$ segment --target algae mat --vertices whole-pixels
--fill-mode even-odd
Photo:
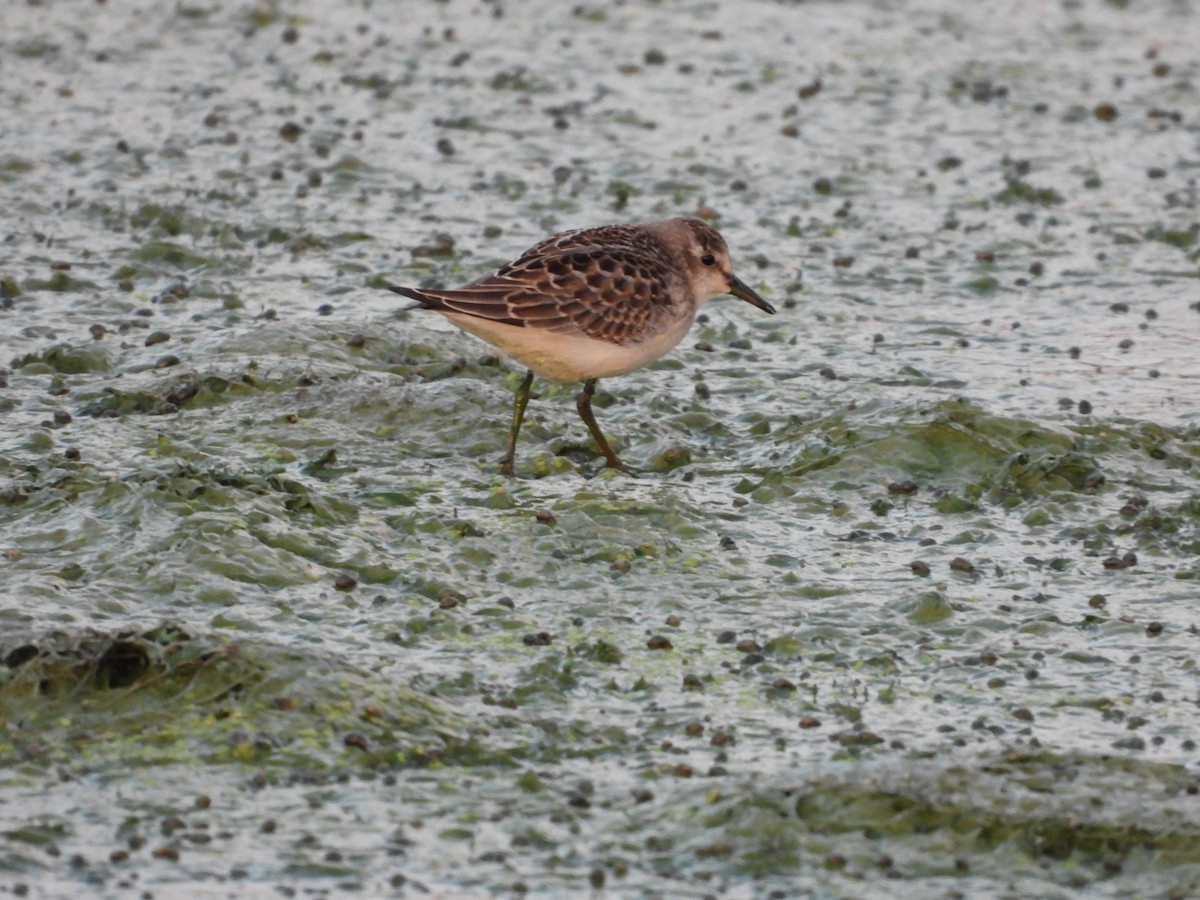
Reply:
[[[1196,603],[1200,563],[1200,220],[1196,182],[1199,15],[1190,3],[652,3],[41,3],[0,11],[0,671],[0,886],[17,896],[571,896],[689,897],[1188,896],[1200,892],[1200,684]],[[604,470],[573,410],[572,388],[540,385],[523,432],[516,480],[497,474],[519,372],[446,324],[401,311],[382,284],[461,284],[556,229],[682,214],[709,217],[727,235],[740,275],[781,309],[770,319],[713,303],[681,347],[646,370],[602,383],[600,419],[639,480]]]

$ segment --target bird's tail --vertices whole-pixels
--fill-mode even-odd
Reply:
[[[416,302],[411,306],[405,307],[403,311],[408,311],[418,309],[438,309],[443,305],[440,301],[416,289],[397,285],[386,285],[387,289]]]

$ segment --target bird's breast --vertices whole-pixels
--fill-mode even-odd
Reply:
[[[476,317],[448,312],[441,313],[460,328],[490,343],[508,356],[550,381],[567,383],[624,374],[641,367],[667,353],[677,345],[690,329],[694,316],[693,312],[657,324],[638,341],[619,344],[594,338],[575,332],[564,332],[534,327],[513,326]]]

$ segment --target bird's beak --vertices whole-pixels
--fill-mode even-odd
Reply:
[[[728,293],[755,306],[769,314],[776,314],[776,309],[743,282],[731,274],[728,279],[729,284]]]

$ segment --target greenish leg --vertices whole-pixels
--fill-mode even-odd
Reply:
[[[529,370],[516,391],[511,429],[506,456],[501,463],[501,473],[507,476],[513,476],[516,445],[519,431],[524,417],[535,372]]]
[[[595,391],[597,379],[593,378],[585,381],[583,390],[577,397],[577,410],[607,461],[608,466],[619,470],[629,475],[636,476],[636,472],[624,465],[609,444],[600,429],[591,410],[591,401]]]

